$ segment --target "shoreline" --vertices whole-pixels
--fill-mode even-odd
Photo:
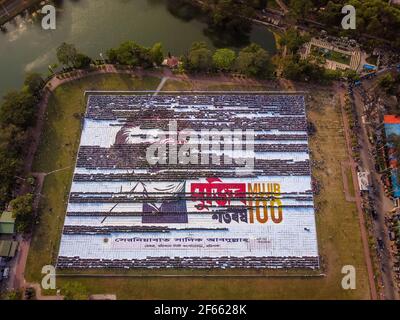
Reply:
[[[4,8],[8,9],[6,4],[9,4],[13,2],[12,0],[6,0],[0,4],[0,9],[1,9],[0,13],[2,14],[0,18],[0,27],[2,27],[9,22],[19,15],[24,11],[30,8],[41,1],[42,0],[27,0],[27,2],[19,0],[14,0],[14,2],[18,1],[21,3],[17,5],[16,5],[11,12],[10,11],[8,15],[2,15],[4,14],[6,10]],[[48,1],[47,0],[44,2],[48,3]]]

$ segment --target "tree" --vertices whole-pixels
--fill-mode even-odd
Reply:
[[[12,124],[1,124],[0,127],[0,209],[9,200],[13,186],[15,181],[15,177],[22,165],[22,155],[26,141],[26,132],[22,129]]]
[[[82,69],[89,67],[92,62],[92,59],[86,55],[85,55],[81,53],[76,49],[74,45],[70,44],[68,44],[64,42],[61,46],[57,48],[57,57],[60,63],[66,66]]]
[[[379,80],[379,86],[388,94],[394,94],[396,86],[396,82],[392,75],[390,74],[391,73],[387,74],[380,79]]]
[[[24,148],[26,142],[27,136],[25,131],[13,124],[5,124],[0,127],[0,153],[2,149],[10,155],[18,155]]]
[[[66,66],[70,66],[71,67],[75,65],[77,60],[78,52],[74,45],[70,44],[68,44],[64,42],[57,49],[57,55],[58,61],[62,64]]]
[[[286,79],[295,80],[300,80],[303,74],[302,73],[303,71],[299,63],[295,60],[293,56],[288,56],[283,59],[282,64],[282,74]]]
[[[344,72],[344,76],[348,79],[353,81],[357,81],[360,80],[360,77],[355,70],[348,69]]]
[[[202,0],[202,6],[204,13],[200,17],[207,17],[207,27],[204,31],[204,33],[213,43],[217,47],[228,47],[233,46],[238,47],[249,43],[250,34],[253,24],[251,20],[256,16],[256,8],[260,5],[260,1],[256,0]],[[194,2],[186,0],[189,3]]]
[[[26,233],[31,231],[34,219],[33,204],[33,195],[29,193],[22,196],[20,196],[11,201],[10,204],[12,211],[13,216],[16,220],[16,228],[17,232]]]
[[[91,62],[92,64],[92,59],[84,54],[78,53],[76,56],[74,64],[74,67],[80,69],[84,69],[90,67]]]
[[[187,57],[186,62],[188,69],[195,71],[200,71],[204,72],[210,70],[212,66],[212,55],[211,50],[208,49],[206,43],[202,42],[195,42],[192,46]]]
[[[164,59],[163,48],[162,43],[155,43],[151,49],[150,48],[150,53],[152,61],[157,65],[161,65]]]
[[[143,47],[139,45],[133,41],[128,41],[123,43],[119,47],[108,50],[107,53],[109,60],[113,63],[117,63],[123,65],[138,66],[147,67],[151,67],[153,64],[151,53],[151,49]]]
[[[296,55],[286,57],[283,61],[282,70],[283,76],[288,79],[292,80],[309,82],[310,81],[316,81],[323,82],[337,75],[333,74],[326,74],[324,68],[318,65],[313,63],[307,59],[301,59]]]
[[[37,102],[37,98],[33,94],[39,90],[42,80],[38,74],[28,74],[25,84],[25,88],[21,91],[12,91],[7,93],[3,98],[0,108],[0,210],[10,199],[15,182],[15,177],[21,169],[23,162],[23,158],[27,141],[27,128],[35,123],[35,106]]]
[[[286,46],[288,51],[291,53],[296,53],[303,44],[309,41],[310,41],[310,37],[311,36],[307,35],[302,36],[297,30],[293,28],[289,28],[283,35],[281,39],[279,40],[279,44],[282,46]]]
[[[342,70],[338,69],[334,70],[327,69],[325,70],[321,70],[323,74],[323,78],[322,80],[324,83],[324,80],[328,82],[329,82],[333,80],[337,80],[341,78],[342,77],[344,72]]]
[[[290,4],[289,5],[291,9],[291,13],[295,13],[294,14],[296,18],[304,17],[310,10],[313,6],[313,4],[311,0],[290,0]]]
[[[274,68],[269,55],[268,52],[258,45],[253,43],[247,47],[241,50],[238,57],[237,62],[238,71],[244,74],[251,76],[263,78],[270,78],[273,76]]]
[[[13,124],[22,128],[26,128],[34,124],[35,114],[35,108],[36,100],[34,96],[29,92],[22,91],[20,92],[16,91],[12,91],[3,96],[3,102],[0,107],[0,123]]]
[[[0,150],[0,207],[3,207],[6,202],[10,199],[12,189],[15,179],[15,175],[18,170],[22,164],[22,161],[18,158],[13,157],[5,153],[4,150]]]
[[[320,20],[327,24],[329,26],[339,26],[342,18],[344,17],[341,13],[341,9],[343,5],[339,3],[335,3],[331,1],[329,1],[325,8],[320,14]],[[359,22],[358,20],[357,25]]]
[[[33,95],[36,95],[42,87],[44,83],[44,81],[40,74],[38,73],[32,72],[30,72],[26,74],[24,84]]]
[[[382,0],[353,0],[348,3],[343,0],[319,1],[313,0],[315,6],[324,7],[324,10],[318,10],[317,19],[327,25],[327,27],[330,31],[334,31],[333,26],[339,26],[343,16],[341,13],[341,9],[344,4],[350,4],[355,7],[357,14],[357,30],[346,30],[340,34],[355,37],[360,37],[366,33],[375,37],[385,39],[390,41],[392,46],[396,48],[398,44],[396,40],[398,37],[398,30],[400,30],[400,8],[390,4],[390,1]],[[301,2],[301,0],[292,0],[290,4],[298,2]]]
[[[235,61],[236,61],[236,54],[233,50],[229,49],[219,49],[214,53],[213,57],[213,61],[214,67],[220,70],[227,71],[229,71],[233,69]]]
[[[225,30],[229,32],[244,33],[248,33],[251,29],[251,22],[249,18],[251,18],[254,16],[255,12],[253,8],[247,4],[239,1],[233,0],[217,0],[212,7],[212,26],[221,30]]]

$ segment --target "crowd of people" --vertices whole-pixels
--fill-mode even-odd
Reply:
[[[57,267],[61,269],[73,268],[74,269],[109,268],[122,268],[126,269],[137,268],[150,268],[155,269],[159,268],[176,269],[186,268],[195,269],[233,268],[254,269],[277,268],[294,268],[317,269],[319,266],[319,257],[254,257],[250,256],[240,257],[151,257],[144,259],[134,259],[130,260],[126,259],[82,259],[78,257],[63,257],[58,257]]]
[[[314,214],[312,187],[309,183],[310,171],[308,140],[308,125],[306,120],[304,97],[300,95],[219,94],[163,95],[153,96],[151,92],[141,95],[93,95],[89,97],[81,141],[68,206],[66,223],[63,230],[63,239],[74,239],[103,236],[112,238],[115,234],[160,236],[177,232],[212,232],[221,236],[233,226],[238,227],[248,223],[247,210],[256,211],[262,206],[265,217],[270,209],[279,212],[278,206],[263,204],[278,198],[281,207],[299,214]],[[254,153],[238,152],[231,157],[254,157],[254,169],[238,175],[232,162],[228,163],[222,147],[220,153],[210,154],[219,157],[219,163],[201,164],[164,163],[150,164],[146,156],[146,150],[157,138],[155,131],[162,129],[169,133],[171,120],[176,120],[175,132],[189,128],[196,132],[212,128],[227,129],[231,132],[241,132],[249,128],[254,130]],[[146,259],[88,259],[84,256],[59,256],[58,268],[100,268],[181,267],[204,268],[218,267],[291,268],[315,268],[319,266],[319,256],[299,257],[284,256],[244,257],[152,257],[150,252]],[[158,189],[164,184],[173,185],[180,180],[192,185],[208,178],[215,182],[211,187],[216,188],[229,179],[235,186],[225,186],[221,193],[199,194],[194,198],[193,189],[185,189],[176,193],[153,190],[151,186],[156,185]],[[275,181],[278,177],[284,177],[299,186],[268,195],[267,185],[262,183],[265,190],[254,191],[246,190],[247,182],[256,181],[262,182]],[[186,223],[178,228],[163,221],[183,213],[191,219],[192,225]],[[312,226],[306,224],[301,230],[311,240]],[[173,142],[179,146],[179,137],[168,137],[167,150]],[[150,223],[144,226],[139,224],[162,218],[163,226]],[[147,212],[144,208],[155,203],[160,207],[156,210]],[[238,184],[245,187],[241,194],[237,194]],[[207,203],[207,210],[202,210],[198,203]],[[98,223],[99,218],[108,219],[106,224]],[[74,249],[69,250],[69,241],[64,250],[70,254]],[[235,192],[235,199],[231,201],[229,192]],[[212,256],[213,249],[204,248]],[[191,204],[197,204],[197,212]],[[224,218],[217,222],[219,215]],[[239,206],[241,213],[235,211]],[[256,199],[251,192],[257,193]]]

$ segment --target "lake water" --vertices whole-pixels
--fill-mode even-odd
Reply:
[[[200,17],[192,18],[192,12],[180,7],[176,8],[176,1],[156,0],[67,0],[58,2],[57,30],[46,31],[42,29],[39,22],[30,22],[26,19],[18,18],[6,25],[7,33],[0,33],[0,97],[7,90],[20,88],[26,71],[38,71],[46,76],[48,72],[48,65],[56,62],[55,49],[63,42],[75,44],[79,51],[89,55],[93,58],[99,58],[100,53],[127,40],[133,40],[140,44],[149,46],[156,42],[163,42],[165,52],[177,55],[184,54],[194,41],[206,41],[212,49],[219,46],[218,40],[224,39],[224,35],[218,35],[217,39],[208,30],[206,22]],[[272,33],[262,26],[254,26],[248,40],[260,44],[272,54],[276,51],[275,41]],[[240,48],[247,43],[231,44],[231,48]]]

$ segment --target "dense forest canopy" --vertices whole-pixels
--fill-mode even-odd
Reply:
[[[305,18],[309,18],[326,25],[328,30],[336,33],[341,31],[341,35],[348,35],[356,38],[362,35],[368,35],[376,38],[376,40],[383,39],[390,41],[395,47],[400,48],[400,37],[398,36],[400,28],[400,7],[389,4],[389,1],[383,0],[285,0],[284,2],[288,5],[289,11],[289,16],[301,20]],[[247,19],[254,17],[257,10],[266,8],[268,2],[273,0],[251,0],[247,1],[237,0],[189,0],[193,3],[204,3],[210,17],[210,29],[215,28],[224,29],[228,32],[235,32],[238,34],[244,34],[251,29],[251,22]],[[356,9],[356,30],[343,30],[333,27],[339,27],[344,16],[341,11],[344,5],[353,5]]]
[[[344,33],[356,37],[362,34],[367,34],[374,37],[388,40],[393,42],[396,47],[400,48],[400,39],[398,35],[400,28],[400,7],[389,4],[389,1],[381,0],[287,0],[290,10],[297,18],[312,17],[328,26],[340,26],[344,15],[340,12],[344,5],[353,5],[356,10],[356,30],[349,30]]]
[[[24,88],[20,91],[11,91],[4,96],[0,104],[0,211],[4,209],[4,205],[10,200],[17,176],[21,172],[24,156],[26,152],[26,146],[29,144],[30,138],[28,134],[28,128],[35,124],[38,99],[38,92],[43,82],[39,74],[29,73],[26,78]]]

